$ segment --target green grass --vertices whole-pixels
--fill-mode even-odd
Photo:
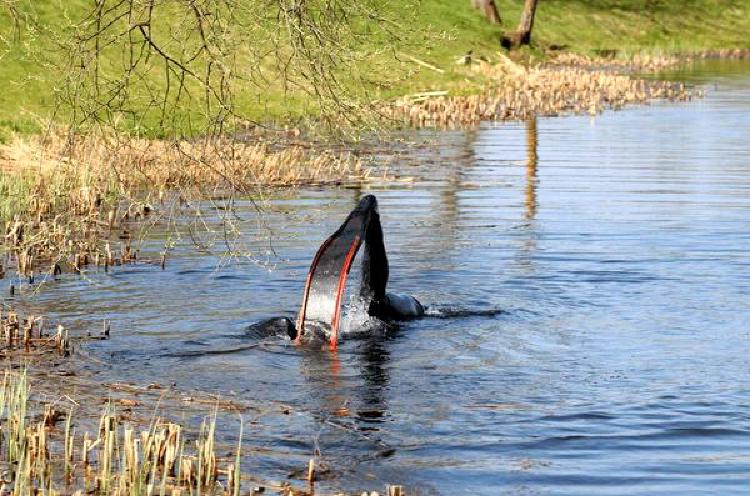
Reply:
[[[544,44],[551,43],[568,46],[572,51],[585,52],[597,49],[615,49],[628,51],[683,52],[720,48],[750,48],[750,39],[747,35],[750,29],[750,2],[745,0],[566,0],[552,1],[540,0],[535,33],[538,41]]]
[[[750,48],[750,0],[540,0],[533,36],[533,48],[524,52],[539,60],[551,46],[560,46],[579,53],[616,49],[625,54],[636,52],[671,53],[720,48]],[[504,26],[492,26],[471,8],[469,0],[420,0],[417,8],[407,0],[390,0],[388,8],[392,17],[399,20],[402,37],[396,50],[388,50],[392,40],[375,30],[371,38],[357,46],[361,53],[370,54],[360,66],[369,84],[351,84],[356,98],[382,99],[424,90],[455,88],[465,80],[466,74],[454,65],[454,59],[469,50],[490,57],[497,52],[500,33],[515,28],[522,2],[518,0],[498,0]],[[75,25],[93,8],[93,2],[82,0],[17,0],[0,4],[0,141],[5,141],[13,133],[32,133],[40,130],[43,122],[55,112],[57,97],[65,86],[65,58],[59,50],[59,41],[73,32]],[[299,94],[287,94],[280,85],[272,82],[263,92],[253,88],[236,91],[235,103],[243,115],[256,121],[286,120],[316,113],[316,106]],[[159,134],[158,120],[153,112],[130,127],[148,134]],[[117,50],[110,50],[102,66],[115,70],[120,62]],[[403,55],[413,57],[443,69],[442,73],[421,66]],[[184,115],[200,121],[200,109],[184,109]],[[155,69],[148,77],[157,81],[164,75]],[[342,73],[341,80],[352,83],[354,79]],[[11,15],[9,5],[15,5],[16,15]],[[57,119],[68,116],[57,112]],[[246,57],[243,64],[252,64]]]

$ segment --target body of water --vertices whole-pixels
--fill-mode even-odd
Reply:
[[[318,451],[329,472],[322,489],[382,489],[384,483],[402,484],[426,494],[744,494],[750,486],[750,81],[750,66],[723,62],[681,75],[707,88],[707,98],[685,103],[660,103],[597,116],[546,118],[526,123],[486,124],[476,131],[441,133],[429,144],[401,156],[391,171],[414,180],[359,188],[302,190],[264,203],[263,226],[249,204],[240,209],[255,262],[238,262],[196,251],[180,239],[163,273],[151,266],[124,267],[109,274],[61,280],[25,302],[76,328],[99,328],[102,317],[113,319],[113,339],[88,345],[89,353],[108,364],[96,370],[103,381],[160,382],[259,402],[282,402],[293,407],[291,415],[269,414],[245,429],[245,446],[254,450],[244,467],[263,476],[283,480]],[[466,311],[468,315],[412,321],[387,336],[344,340],[337,351],[303,349],[281,339],[258,340],[246,337],[245,327],[263,318],[297,313],[308,266],[320,243],[341,223],[363,194],[377,195],[391,266],[390,290],[412,294],[430,308]],[[222,430],[223,441],[234,442],[238,427],[230,422]]]

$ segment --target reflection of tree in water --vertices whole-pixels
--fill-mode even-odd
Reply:
[[[455,269],[454,256],[457,250],[457,242],[460,237],[460,224],[461,210],[459,200],[459,196],[465,189],[464,179],[475,159],[474,145],[476,140],[476,130],[467,130],[454,138],[446,137],[447,142],[439,144],[444,149],[438,158],[439,170],[444,170],[445,174],[440,179],[439,191],[433,211],[435,215],[433,223],[435,231],[441,234],[433,238],[439,243],[434,252],[432,261],[436,263],[435,256],[441,257],[439,261],[447,271]]]
[[[537,121],[535,117],[530,119],[526,123],[526,134],[527,156],[526,170],[525,211],[525,217],[528,221],[535,219],[537,208],[537,201],[536,190],[537,184],[538,146]]]
[[[464,138],[455,145],[459,151],[455,157],[452,157],[452,163],[448,164],[449,170],[444,186],[441,190],[442,212],[441,224],[451,231],[454,241],[458,230],[458,221],[460,213],[458,194],[464,190],[464,177],[475,160],[475,154],[474,147],[477,135],[476,130],[467,130],[464,134]]]
[[[521,239],[521,246],[516,259],[519,265],[527,272],[531,270],[533,265],[532,258],[536,248],[536,218],[538,207],[537,189],[538,185],[538,135],[536,118],[533,117],[525,122],[526,156],[524,198],[524,208],[523,217],[525,221],[523,228],[524,235]]]

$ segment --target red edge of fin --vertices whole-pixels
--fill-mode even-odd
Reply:
[[[357,235],[348,252],[344,261],[339,277],[339,284],[336,296],[336,300],[333,318],[331,327],[330,348],[334,351],[337,347],[339,324],[340,326],[341,301],[345,288],[345,283],[355,256],[361,243],[361,239],[360,235]]]

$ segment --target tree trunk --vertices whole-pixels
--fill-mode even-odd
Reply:
[[[501,18],[500,13],[494,0],[472,0],[472,4],[474,8],[481,11],[486,18],[493,24],[501,24]]]
[[[523,45],[527,45],[530,43],[536,8],[537,6],[537,0],[525,0],[523,9],[518,27],[515,32],[503,37],[502,46],[509,49]]]

